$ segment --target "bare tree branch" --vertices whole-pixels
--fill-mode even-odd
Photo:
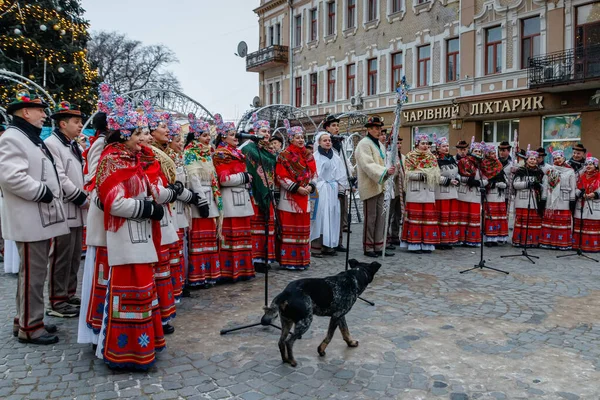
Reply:
[[[163,45],[144,45],[139,41],[130,39],[122,33],[101,31],[92,34],[91,39],[88,44],[88,56],[93,66],[98,68],[101,79],[112,84],[118,94],[133,90],[149,87],[157,87],[167,89],[181,89],[180,82],[171,71],[167,70],[168,65],[179,62],[173,51]]]

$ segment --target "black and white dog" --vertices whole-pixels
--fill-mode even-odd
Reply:
[[[351,269],[330,277],[300,279],[292,282],[277,296],[273,300],[270,306],[265,308],[265,313],[261,320],[261,324],[268,326],[279,313],[282,325],[282,331],[279,343],[279,347],[283,362],[295,367],[297,363],[293,355],[293,344],[299,338],[309,329],[314,315],[331,317],[327,335],[318,348],[319,355],[324,357],[326,347],[330,343],[335,331],[339,327],[342,337],[349,347],[358,347],[358,341],[352,339],[344,316],[349,312],[359,296],[372,281],[382,264],[375,262],[368,264],[352,259],[349,262]],[[294,325],[294,332],[290,333]]]

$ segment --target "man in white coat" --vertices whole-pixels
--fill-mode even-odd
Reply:
[[[84,190],[83,161],[82,153],[76,140],[82,132],[84,115],[69,104],[63,101],[57,105],[56,112],[50,117],[56,121],[57,129],[44,141],[53,156],[64,196],[63,203],[70,232],[65,235],[56,237],[50,254],[49,273],[49,293],[50,307],[47,312],[48,315],[63,318],[78,317],[81,300],[75,296],[77,285],[77,276],[81,260],[83,233],[85,214],[84,210],[88,208],[88,198]]]
[[[368,257],[377,257],[383,254],[383,245],[385,230],[385,216],[383,212],[384,204],[384,182],[395,173],[395,166],[386,168],[385,161],[385,147],[378,141],[383,122],[379,116],[372,116],[366,122],[367,134],[358,144],[355,151],[355,156],[357,164],[358,192],[363,203],[364,218],[363,239],[364,255]],[[386,252],[386,257],[394,254]]]
[[[44,110],[48,105],[26,92],[19,92],[16,100],[7,106],[7,113],[13,116],[12,124],[0,138],[0,186],[3,197],[2,218],[2,229],[4,238],[16,242],[20,257],[20,263],[16,302],[17,316],[14,321],[13,332],[20,342],[44,345],[57,343],[56,326],[44,325],[44,296],[43,292],[50,248],[51,238],[69,233],[62,201],[62,189],[59,177],[54,164],[54,158],[40,137],[46,115]]]

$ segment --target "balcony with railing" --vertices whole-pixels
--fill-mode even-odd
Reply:
[[[572,89],[585,89],[598,86],[600,79],[600,45],[588,45],[588,46],[571,49],[535,57],[529,59],[528,68],[528,80],[530,88],[548,91],[552,91],[565,90],[564,85],[573,85]]]
[[[248,54],[246,60],[246,70],[249,72],[260,72],[274,67],[287,65],[288,61],[288,54],[289,50],[288,46],[276,45],[271,45],[271,46],[264,48],[252,53]]]

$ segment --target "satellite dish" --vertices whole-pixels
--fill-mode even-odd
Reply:
[[[255,96],[253,99],[252,103],[253,107],[255,107],[257,108],[261,106],[261,100],[259,96]]]
[[[237,55],[242,58],[246,57],[248,49],[246,42],[242,41],[238,44],[237,49]]]

